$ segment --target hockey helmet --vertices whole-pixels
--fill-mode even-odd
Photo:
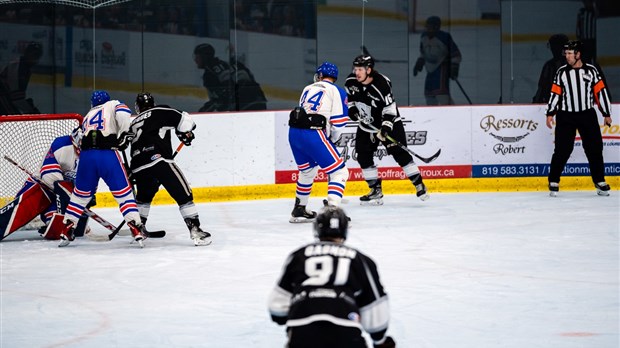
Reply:
[[[346,239],[348,231],[348,218],[345,213],[341,208],[333,206],[328,206],[322,210],[322,211],[316,218],[314,224],[315,236],[320,239],[329,238],[341,238]]]
[[[135,103],[135,110],[138,114],[154,107],[155,106],[155,102],[153,97],[150,93],[146,92],[137,95]]]
[[[427,30],[439,30],[441,26],[441,19],[437,16],[431,16],[427,18],[425,26],[426,26]]]
[[[339,78],[338,77],[338,69],[336,65],[332,63],[328,62],[324,62],[317,68],[316,73],[317,77],[331,77],[335,79]]]
[[[36,60],[40,59],[43,53],[42,45],[38,42],[32,41],[26,47],[24,51],[24,56],[28,58]]]
[[[353,66],[355,67],[359,67],[374,68],[375,62],[373,57],[369,55],[358,55],[353,61]]]
[[[109,101],[110,100],[110,96],[106,91],[102,90],[97,90],[92,93],[91,98],[91,106],[94,107],[105,103]]]
[[[568,43],[569,39],[565,34],[554,34],[548,39],[547,46],[551,51],[554,57],[556,57],[556,58],[561,56],[564,49],[564,46]]]
[[[569,40],[564,46],[564,50],[571,50],[576,53],[577,52],[582,52],[583,48],[583,45],[581,41],[577,40]]]
[[[208,60],[213,58],[215,53],[215,51],[212,45],[205,43],[204,43],[195,47],[193,54],[196,56],[200,56],[204,59]]]

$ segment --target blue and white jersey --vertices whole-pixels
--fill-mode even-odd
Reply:
[[[129,130],[131,122],[131,110],[127,105],[117,100],[111,100],[103,104],[91,108],[85,117],[82,126],[83,133],[86,137],[91,130],[95,131],[99,130],[103,136],[118,135]]]
[[[40,171],[41,180],[46,183],[49,187],[53,187],[55,181],[60,181],[65,179],[74,180],[79,157],[72,142],[71,136],[67,135],[58,137],[53,141],[43,161]]]
[[[299,105],[305,109],[306,113],[311,114],[321,114],[327,118],[327,123],[332,126],[327,128],[327,135],[330,136],[332,128],[342,128],[348,120],[347,93],[343,88],[325,80],[308,85],[305,87],[301,95]]]

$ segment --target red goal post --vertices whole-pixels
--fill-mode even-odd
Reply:
[[[73,129],[81,125],[83,118],[80,114],[61,114],[21,115],[0,116],[0,208],[12,200],[27,178],[27,174],[3,158],[7,155],[32,173],[39,174],[40,168],[53,140],[58,136],[69,135]]]

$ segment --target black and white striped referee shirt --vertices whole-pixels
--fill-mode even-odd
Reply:
[[[583,66],[579,68],[574,68],[567,64],[559,68],[555,76],[546,113],[547,116],[554,116],[558,111],[577,112],[585,111],[594,108],[595,102],[604,117],[610,116],[611,108],[611,103],[608,90],[597,68],[591,64],[583,63]]]

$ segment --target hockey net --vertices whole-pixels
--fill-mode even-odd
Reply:
[[[8,4],[31,3],[54,4],[85,8],[88,9],[94,9],[102,7],[109,6],[121,3],[131,1],[129,0],[0,0],[0,4]]]
[[[28,177],[26,173],[3,158],[6,156],[12,159],[32,173],[39,176],[40,168],[53,140],[59,136],[71,134],[72,130],[81,124],[83,118],[78,114],[45,114],[41,115],[0,116],[0,207],[4,206],[15,198],[16,194],[21,188]]]

